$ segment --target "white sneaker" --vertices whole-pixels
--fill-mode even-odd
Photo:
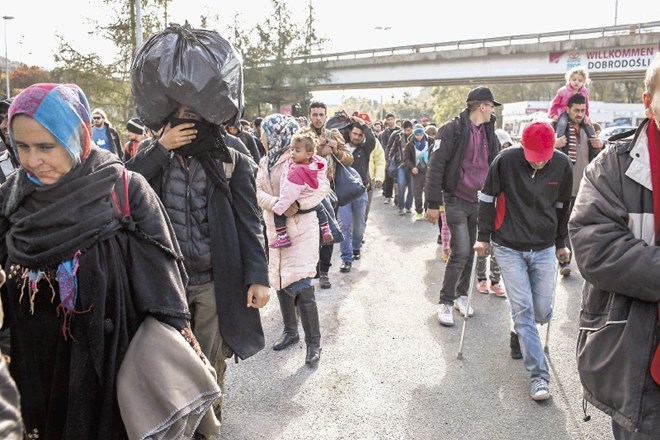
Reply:
[[[438,319],[441,324],[445,326],[453,326],[454,324],[453,314],[451,306],[447,304],[442,303],[438,305],[438,309],[437,313],[438,315]]]
[[[550,398],[550,395],[548,383],[545,379],[541,378],[534,378],[531,382],[531,386],[530,395],[533,400],[538,401],[546,400]]]
[[[454,308],[458,310],[461,314],[463,316],[465,316],[465,312],[467,307],[467,303],[468,297],[464,295],[463,296],[459,296],[459,298],[455,300],[453,304]],[[468,313],[468,317],[473,316],[474,312],[473,308],[470,306]]]

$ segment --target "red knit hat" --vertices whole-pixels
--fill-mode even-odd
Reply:
[[[552,156],[554,151],[555,137],[555,133],[551,125],[545,122],[533,122],[526,126],[523,131],[521,141],[526,160],[530,162],[539,162],[549,160]]]

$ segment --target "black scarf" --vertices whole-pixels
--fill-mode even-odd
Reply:
[[[198,159],[204,169],[206,174],[220,191],[232,202],[231,192],[225,175],[224,168],[218,166],[216,159],[220,159],[224,162],[232,162],[232,158],[225,143],[223,134],[219,126],[208,122],[188,119],[182,119],[170,116],[169,121],[172,128],[183,123],[194,123],[194,127],[197,131],[195,139],[190,143],[175,150],[175,153],[188,157],[194,156]]]
[[[38,428],[43,438],[116,440],[127,438],[116,401],[116,375],[131,339],[145,315],[150,314],[178,329],[183,328],[189,318],[184,289],[185,274],[173,230],[146,181],[134,174],[131,178],[129,202],[137,209],[130,212],[137,222],[132,229],[123,223],[110,195],[116,183],[120,207],[127,203],[121,182],[123,166],[116,156],[106,151],[93,149],[88,158],[53,185],[36,187],[20,169],[0,189],[1,209],[6,218],[0,217],[0,228],[5,228],[10,262],[34,269],[49,269],[81,250],[78,278],[79,295],[74,316],[70,328],[71,339],[62,338],[63,315],[55,313],[57,302],[48,290],[51,282],[45,278],[38,282],[42,292],[29,301],[23,297],[22,282],[16,278],[7,283],[7,302],[4,306],[12,329],[12,372],[21,390],[24,420],[30,431]],[[50,289],[60,289],[57,285],[51,284]],[[30,301],[37,305],[30,311]],[[57,407],[66,401],[66,408]]]
[[[53,268],[63,261],[70,260],[78,250],[84,251],[103,238],[120,227],[119,218],[110,196],[113,188],[122,173],[123,165],[115,155],[93,149],[87,159],[76,166],[55,184],[42,187],[37,186],[26,177],[25,170],[21,169],[6,183],[8,193],[3,200],[2,211],[12,225],[6,236],[7,251],[11,261],[33,269]]]

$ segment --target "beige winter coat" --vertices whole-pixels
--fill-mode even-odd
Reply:
[[[292,243],[290,247],[277,249],[269,248],[269,275],[271,286],[278,290],[285,288],[295,282],[308,277],[314,277],[319,256],[319,227],[317,215],[314,211],[304,214],[297,214],[287,219],[287,232]],[[257,177],[257,202],[262,209],[267,230],[267,236],[269,244],[276,239],[274,220],[272,209],[278,199],[281,179],[287,167],[286,163],[290,156],[288,149],[281,156],[269,175],[268,170],[268,155],[260,161]],[[330,190],[328,179],[319,179],[319,188],[311,196],[298,200],[301,210],[312,209],[320,203]]]

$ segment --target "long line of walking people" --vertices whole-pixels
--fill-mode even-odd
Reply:
[[[240,70],[212,69],[199,77],[173,77],[156,85],[149,60],[160,70],[167,62],[195,62],[209,52],[221,52],[228,66],[241,66],[235,49],[217,33],[173,25],[147,42],[134,59],[132,84],[139,116],[126,125],[137,136],[121,148],[101,109],[92,110],[82,89],[72,84],[35,84],[25,89],[5,108],[2,137],[17,168],[0,188],[0,250],[3,315],[11,332],[10,357],[0,357],[0,434],[5,438],[121,439],[146,437],[220,439],[226,359],[249,359],[267,345],[259,313],[276,289],[284,331],[271,348],[281,351],[299,342],[298,316],[304,332],[305,364],[313,368],[321,362],[322,338],[314,287],[331,288],[333,244],[340,243],[340,273],[349,274],[360,257],[370,205],[375,189],[404,216],[415,210],[415,220],[439,224],[438,239],[446,265],[436,314],[442,326],[454,325],[454,309],[466,317],[475,314],[467,299],[474,257],[479,255],[477,291],[508,298],[511,309],[510,356],[522,359],[530,375],[530,398],[540,401],[550,398],[550,375],[536,325],[550,321],[557,260],[566,276],[574,244],[578,267],[586,280],[578,348],[578,365],[588,401],[612,416],[614,438],[641,439],[659,435],[660,353],[657,334],[660,272],[647,269],[660,266],[658,194],[652,187],[660,185],[660,59],[648,68],[643,99],[648,118],[631,139],[619,141],[601,153],[603,145],[585,126],[586,102],[583,93],[573,93],[567,101],[565,135],[544,121],[530,124],[523,132],[522,145],[503,149],[512,140],[495,129],[494,108],[500,105],[487,87],[476,87],[467,94],[465,111],[439,128],[406,120],[398,128],[393,114],[386,115],[384,128],[359,111],[329,117],[325,103],[311,102],[307,121],[274,112],[254,122],[254,135],[239,119],[243,112]],[[176,93],[187,84],[209,80],[238,85],[206,93]],[[180,60],[165,59],[163,46],[182,38],[187,41]],[[486,278],[487,256],[491,267],[490,285]],[[182,393],[167,392],[171,383]],[[141,138],[148,127],[154,136]]]

